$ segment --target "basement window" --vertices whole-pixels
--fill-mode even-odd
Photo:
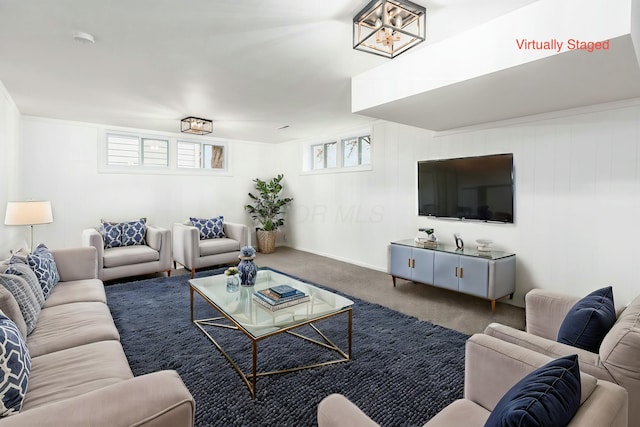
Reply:
[[[365,136],[361,136],[345,139],[342,140],[342,146],[343,160],[342,167],[351,167],[363,165],[371,165],[371,138],[370,134]]]
[[[331,143],[326,143],[311,145],[312,169],[317,170],[321,169],[334,168],[337,166],[337,142],[329,142]]]
[[[372,128],[362,128],[353,130],[349,132],[330,139],[331,142],[317,142],[313,141],[303,142],[302,159],[302,173],[307,174],[319,174],[368,171],[372,170],[372,153],[373,149]]]
[[[177,167],[187,169],[226,170],[226,150],[224,145],[185,141],[177,141]]]
[[[108,133],[106,137],[107,165],[121,167],[146,167],[167,168],[169,163],[168,154],[168,139],[148,138],[135,135]]]

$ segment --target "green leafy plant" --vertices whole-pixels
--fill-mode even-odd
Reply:
[[[249,197],[253,200],[253,204],[246,205],[245,209],[262,230],[267,231],[274,231],[284,225],[283,210],[287,205],[293,201],[293,198],[281,198],[280,195],[283,189],[281,182],[284,176],[282,173],[268,181],[264,181],[257,178],[253,180],[257,191],[257,195],[248,192]]]

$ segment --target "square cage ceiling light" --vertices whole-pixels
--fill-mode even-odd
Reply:
[[[353,48],[359,50],[389,58],[393,58],[425,40],[426,8],[406,0],[373,0],[353,18]]]
[[[198,135],[202,135],[212,133],[212,121],[210,120],[194,117],[188,117],[181,120],[181,132],[194,134]]]

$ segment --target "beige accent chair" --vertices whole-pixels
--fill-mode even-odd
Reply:
[[[600,379],[613,382],[625,388],[629,395],[629,426],[640,426],[640,384],[640,297],[638,297],[622,310],[618,310],[616,322],[604,339],[597,354],[564,344],[556,342],[557,335],[563,320],[568,312],[581,297],[545,290],[533,289],[525,297],[526,332],[493,322],[486,329],[484,333],[554,358],[565,356],[571,354],[578,354],[581,371]]]
[[[248,227],[244,224],[224,222],[223,227],[225,237],[201,240],[199,230],[188,222],[183,223],[174,223],[173,230],[173,251],[174,267],[177,262],[191,272],[191,278],[194,277],[196,269],[239,262],[240,249],[248,244]]]
[[[483,334],[475,334],[466,343],[464,397],[453,402],[425,424],[425,427],[465,427],[484,426],[491,412],[503,395],[525,375],[554,359],[524,348]],[[590,375],[581,373],[581,405],[568,427],[627,427],[627,418],[628,396],[624,388],[606,381],[599,380]],[[318,406],[317,417],[319,427],[372,427],[379,426],[343,395],[334,394],[323,399]]]
[[[124,246],[105,249],[103,238],[99,231],[93,228],[83,230],[82,237],[82,245],[95,247],[98,255],[98,279],[105,281],[126,277],[162,272],[166,272],[169,277],[171,270],[172,243],[170,230],[158,226],[146,225],[145,245]]]

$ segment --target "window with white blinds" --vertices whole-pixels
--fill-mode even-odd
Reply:
[[[177,164],[178,168],[225,170],[226,166],[226,153],[225,146],[213,144],[185,141],[177,141]]]
[[[132,167],[152,167],[167,168],[169,165],[169,141],[165,139],[152,138],[148,138],[132,135],[108,133],[106,137],[106,164],[109,166]]]

